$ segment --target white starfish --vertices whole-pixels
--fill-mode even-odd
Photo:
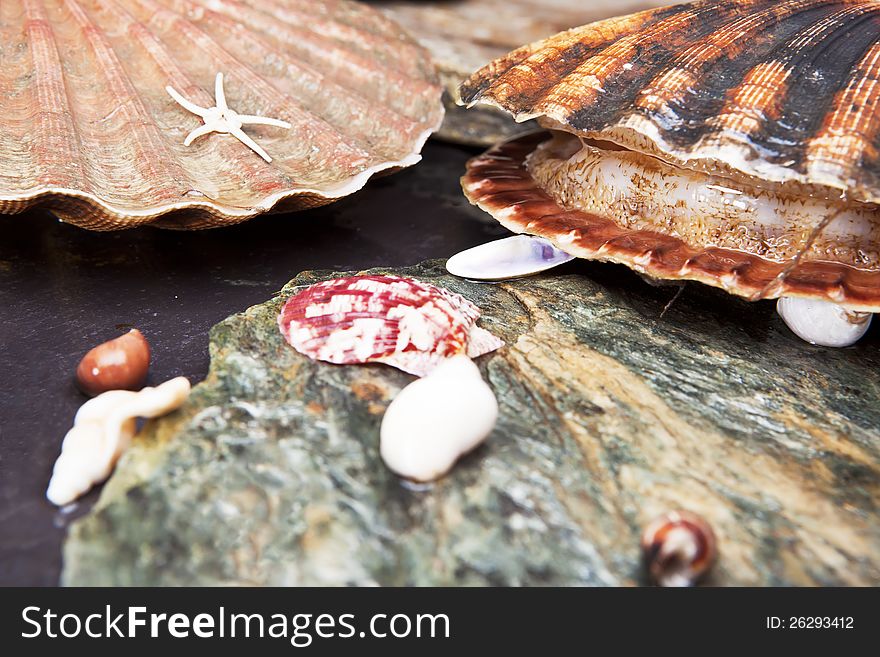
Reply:
[[[242,126],[247,124],[272,126],[285,129],[291,129],[291,124],[281,120],[258,116],[239,114],[228,107],[225,96],[222,73],[217,73],[215,84],[215,106],[210,108],[204,108],[189,101],[178,92],[170,86],[166,86],[167,93],[179,104],[190,112],[202,118],[204,124],[191,131],[184,140],[184,145],[189,146],[195,139],[213,132],[232,135],[259,155],[267,162],[271,162],[272,158],[251,138],[242,130]]]

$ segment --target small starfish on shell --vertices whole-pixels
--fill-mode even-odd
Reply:
[[[191,131],[184,140],[184,145],[189,146],[195,139],[213,132],[232,135],[260,156],[267,162],[271,162],[272,158],[250,137],[242,129],[242,125],[267,125],[290,130],[291,124],[285,121],[259,116],[239,114],[228,107],[224,90],[222,73],[217,73],[215,83],[215,106],[210,108],[204,108],[193,103],[185,98],[171,86],[166,86],[167,93],[179,104],[190,112],[202,118],[204,124]]]

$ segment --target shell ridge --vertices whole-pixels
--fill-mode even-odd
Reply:
[[[370,107],[370,100],[356,90],[347,89],[333,80],[317,72],[312,67],[301,64],[270,43],[265,36],[250,33],[243,36],[265,54],[282,61],[287,70],[293,69],[311,77],[324,94],[332,93],[351,99],[355,105],[347,117],[336,117],[324,120],[341,135],[345,134],[356,139],[352,146],[369,154],[363,147],[381,149],[380,153],[384,157],[389,156],[388,144],[383,142],[383,135],[379,129],[383,123],[395,125],[395,130],[385,130],[385,140],[396,131],[411,137],[418,128],[412,119],[390,108],[379,106],[372,109],[385,121],[371,120],[365,123],[358,120],[366,115]],[[316,116],[308,107],[288,93],[283,92],[263,76],[265,83],[277,91],[273,101],[278,104],[278,98],[282,98],[286,101],[284,107],[291,105],[312,116]],[[237,25],[224,15],[211,10],[211,15],[233,29]],[[365,132],[361,135],[344,133],[343,128],[354,126],[374,132]],[[202,3],[197,0],[191,5],[202,7]]]
[[[375,10],[366,3],[359,2],[351,5],[345,5],[345,11],[334,15],[334,22],[341,23],[363,29],[363,20],[366,15],[372,15]],[[305,19],[307,23],[310,16],[308,12],[313,9],[312,0],[283,0],[282,4],[275,0],[259,0],[259,4],[264,4],[273,8],[273,10],[282,9],[286,12],[293,12],[300,18],[296,19],[300,21]],[[374,30],[366,30],[375,35],[396,38],[400,35],[396,29],[388,24],[380,25],[370,25]],[[249,4],[255,0],[229,0],[241,4]],[[342,5],[336,0],[334,5]],[[326,8],[323,13],[327,14]]]
[[[686,30],[688,39],[696,42],[674,57],[671,62],[664,62],[655,76],[646,75],[642,77],[649,80],[636,91],[636,84],[623,85],[625,90],[630,85],[634,88],[612,99],[621,109],[582,106],[569,115],[558,118],[575,127],[601,131],[627,115],[627,101],[634,105],[633,111],[656,124],[666,133],[666,140],[675,142],[680,128],[685,127],[683,134],[695,142],[709,126],[702,116],[718,91],[711,86],[714,82],[713,65],[720,65],[722,70],[716,77],[726,85],[722,93],[726,96],[731,79],[742,80],[751,68],[750,61],[761,50],[756,50],[754,40],[738,39],[743,45],[743,50],[727,42],[737,40],[729,36],[730,31],[750,26],[753,31],[765,26],[763,19],[785,15],[782,9],[773,2],[763,11],[753,11],[745,15],[727,13],[739,5],[730,4],[728,10],[719,14],[723,19],[719,25],[708,19],[698,22],[695,28]],[[650,97],[644,98],[660,76],[675,75],[676,63],[683,59],[685,72],[676,81],[681,92],[678,96],[679,101],[673,111],[668,102],[655,109],[650,107]],[[695,58],[695,52],[699,54],[699,70],[692,74],[687,69]],[[641,96],[647,101],[649,112],[639,112]],[[816,0],[810,0],[804,5],[811,8],[817,5]],[[603,97],[601,105],[612,105],[611,100]],[[647,33],[645,40],[652,41],[655,35]],[[673,34],[668,37],[674,44],[677,36]],[[739,70],[730,70],[734,63]]]
[[[494,88],[510,83],[512,89],[514,85],[507,79],[517,67],[522,67],[525,72],[532,72],[527,63],[558,37],[566,39],[555,54],[568,63],[558,69],[564,76],[577,66],[578,56],[584,52],[583,37],[587,34],[594,34],[602,46],[615,38],[641,28],[653,19],[661,20],[667,14],[674,14],[680,12],[682,8],[668,7],[647,10],[627,17],[612,18],[565,31],[555,37],[551,37],[520,47],[504,57],[489,63],[462,84],[459,93],[462,104],[471,105],[481,101],[486,102],[486,94],[503,109],[511,111],[510,105],[498,95]],[[540,83],[552,84],[552,77],[534,75]],[[601,46],[591,43],[593,49]]]
[[[790,82],[785,91],[781,115],[778,119],[764,122],[760,129],[750,136],[756,147],[763,147],[772,152],[774,142],[790,140],[798,142],[796,146],[779,155],[773,155],[769,159],[795,167],[799,173],[805,174],[808,166],[806,155],[810,139],[798,139],[799,134],[809,135],[815,133],[833,107],[838,96],[834,93],[821,93],[815,89],[811,79],[820,75],[827,80],[832,79],[829,75],[827,66],[821,66],[818,62],[831,61],[837,66],[834,88],[839,88],[841,82],[850,77],[848,60],[861,60],[872,44],[862,44],[853,38],[853,33],[866,26],[877,36],[872,24],[880,9],[880,3],[870,10],[860,5],[844,7],[815,24],[814,29],[806,30],[802,36],[803,42],[794,47],[791,52],[783,56],[790,73]],[[847,48],[846,57],[840,51],[841,44],[856,43],[856,47]],[[794,159],[794,164],[787,164],[788,159]],[[845,24],[846,30],[839,29]]]
[[[780,12],[779,5],[772,4],[760,10],[741,17],[709,34],[705,39],[685,49],[668,68],[659,73],[641,91],[640,97],[635,101],[636,111],[647,112],[653,120],[671,121],[675,124],[687,123],[689,119],[681,114],[688,109],[684,102],[688,94],[699,85],[702,93],[707,87],[707,79],[712,77],[712,71],[719,63],[732,61],[741,57],[747,49],[751,54],[763,47],[752,37],[769,27],[778,19]],[[748,85],[767,86],[768,70],[757,74],[754,81],[747,80],[754,70],[750,65],[748,72],[744,72],[740,84],[731,94],[737,99],[747,94]],[[803,0],[796,7],[815,8],[821,4],[815,0]]]
[[[311,62],[317,58],[323,66],[332,70],[337,78],[343,76],[350,82],[358,83],[364,94],[368,90],[377,94],[373,101],[393,107],[395,111],[413,120],[417,120],[421,117],[413,113],[417,108],[410,107],[404,97],[391,93],[392,87],[406,85],[415,86],[417,90],[428,91],[432,88],[431,84],[386,69],[388,80],[380,77],[364,56],[339,45],[327,46],[316,41],[314,34],[303,28],[286,23],[279,24],[262,11],[245,5],[238,19],[247,20],[249,25],[257,29],[273,29],[278,37],[286,36],[283,42],[286,47],[304,56]],[[357,76],[346,70],[345,65],[357,70]],[[373,80],[374,84],[364,85],[360,82],[365,79]],[[226,8],[225,2],[218,8]]]
[[[403,56],[396,59],[392,70],[409,77],[407,62],[420,60],[416,43],[401,39],[399,34],[377,33],[364,28],[356,22],[349,23],[342,20],[337,20],[330,23],[310,24],[309,29],[317,34],[331,39],[343,46],[363,41],[366,50],[383,52],[388,55],[392,53]],[[266,4],[274,7],[277,11],[279,17],[284,17],[294,13],[297,22],[309,24],[308,17],[299,11],[291,11],[291,7],[284,7],[270,0]],[[394,39],[392,47],[389,42],[389,36]],[[368,6],[364,6],[363,9],[374,10]]]
[[[192,186],[188,173],[170,155],[166,139],[157,123],[138,96],[130,77],[98,24],[94,21],[77,0],[63,0],[65,6],[78,26],[90,36],[86,41],[108,88],[115,96],[132,134],[133,150],[133,162],[142,180],[137,183],[147,185],[161,196],[170,199],[180,196],[181,181],[187,181]],[[162,186],[146,181],[162,180]],[[134,185],[134,180],[125,180],[126,185]]]
[[[781,112],[785,102],[785,95],[789,90],[788,81],[794,73],[791,63],[803,58],[802,53],[808,50],[813,42],[811,38],[828,22],[829,16],[833,16],[834,8],[830,3],[813,1],[805,4],[810,10],[823,12],[818,22],[812,21],[803,26],[793,24],[776,30],[782,38],[781,42],[771,43],[768,50],[750,48],[750,54],[755,53],[762,59],[754,63],[750,57],[744,58],[748,65],[737,85],[730,85],[723,98],[723,106],[701,126],[689,128],[703,119],[694,107],[688,113],[685,108],[679,109],[687,128],[682,131],[684,139],[678,138],[675,130],[667,131],[664,142],[670,150],[678,150],[691,146],[696,152],[710,150],[723,141],[733,142],[752,153],[764,148],[756,141],[768,128],[768,123],[774,116],[774,104],[778,103],[777,112]],[[769,9],[779,19],[795,14],[793,11],[783,12],[782,8],[772,5]],[[718,75],[725,82],[729,74],[725,69]],[[800,3],[790,3],[783,8],[801,7]],[[762,153],[771,154],[765,149]]]
[[[517,121],[528,120],[540,114],[539,108],[547,93],[553,88],[555,76],[567,76],[573,74],[578,67],[580,56],[584,54],[585,49],[578,39],[580,31],[576,29],[569,31],[573,42],[569,44],[562,44],[552,49],[552,54],[539,50],[532,50],[526,58],[512,66],[498,77],[493,84],[492,98],[501,107],[506,109],[508,101],[521,95],[516,89],[521,86],[528,89],[528,106],[515,116]],[[595,46],[588,49],[593,51],[593,58],[601,48]],[[554,75],[544,74],[547,68],[551,68]],[[602,38],[604,47],[610,40]],[[627,25],[625,19],[618,19],[622,24]]]
[[[118,3],[106,0],[98,0],[106,10],[112,12],[124,24],[127,33],[135,38],[145,49],[150,58],[173,86],[180,89],[197,103],[207,107],[213,106],[214,102],[213,96],[191,80],[188,75],[175,62],[167,46],[144,24]],[[261,162],[255,158],[241,159],[237,166],[228,168],[224,171],[224,175],[235,177],[243,185],[247,185],[251,179],[259,173],[261,179],[265,181],[271,176],[274,185],[282,185],[282,174],[273,167],[263,167]],[[223,139],[209,140],[210,147],[222,158],[230,161],[233,156],[239,152],[240,146],[231,140]],[[181,146],[182,139],[177,142],[172,142],[172,146],[178,154],[182,166],[188,168],[201,159],[193,151]],[[210,194],[200,189],[194,189],[195,184],[192,189],[210,199]],[[177,117],[178,112],[175,106],[174,111]]]
[[[53,28],[40,0],[25,0],[24,8],[28,23],[26,30],[29,54],[35,70],[35,88],[32,94],[37,98],[40,126],[37,132],[37,138],[30,151],[37,157],[36,167],[39,188],[70,185],[72,179],[92,186],[92,179],[87,176],[77,155],[82,149],[81,138],[75,121]],[[70,168],[60,163],[74,163]]]
[[[833,107],[836,95],[801,89],[812,75],[819,75],[815,62],[823,58],[835,61],[828,53],[850,30],[870,20],[880,6],[866,9],[863,2],[845,2],[841,8],[835,8],[839,3],[820,3],[820,7],[829,11],[826,16],[802,29],[785,42],[776,45],[771,52],[776,55],[769,60],[779,63],[778,75],[784,75],[786,81],[773,97],[765,97],[762,102],[779,102],[778,116],[763,112],[757,120],[731,102],[716,118],[706,123],[707,131],[700,135],[691,153],[687,156],[680,150],[683,146],[666,145],[670,152],[689,161],[711,160],[715,149],[729,145],[740,150],[735,169],[754,175],[764,175],[775,182],[796,181],[842,188],[841,181],[809,176],[808,140],[798,140],[792,120],[796,117],[809,117],[809,123],[799,131],[807,134],[822,123],[829,107]],[[760,171],[750,165],[750,161],[767,163]],[[778,144],[798,144],[779,152]],[[731,89],[729,96],[742,91],[742,86]],[[792,114],[791,107],[800,108]],[[848,29],[842,32],[841,23]]]
[[[713,20],[717,13],[725,17],[731,10],[728,3],[703,3],[696,5],[682,5],[683,11],[663,18],[641,31],[622,36],[581,62],[566,77],[564,83],[551,86],[547,93],[539,95],[532,109],[552,118],[578,123],[579,112],[586,111],[593,122],[602,121],[594,117],[597,111],[611,104],[605,99],[613,94],[616,102],[618,97],[634,99],[653,74],[650,66],[632,66],[633,61],[663,61],[664,67],[672,52],[667,43],[667,39],[674,44],[684,31],[692,39],[699,39],[714,31]],[[573,109],[570,118],[566,118],[569,106],[578,106],[584,109]],[[591,101],[601,95],[604,101],[596,104]]]
[[[333,67],[339,75],[344,75],[354,83],[368,78],[374,80],[375,84],[366,85],[369,90],[379,95],[379,102],[394,108],[398,112],[414,120],[418,117],[413,114],[414,108],[408,106],[406,99],[393,92],[397,85],[414,87],[418,93],[430,91],[436,86],[436,82],[429,83],[422,79],[415,78],[413,72],[401,72],[396,69],[386,68],[383,77],[378,77],[375,69],[370,67],[370,60],[362,53],[356,52],[345,44],[335,44],[332,48],[315,41],[316,34],[297,26],[286,23],[282,26],[275,26],[292,36],[293,47],[302,53],[305,49],[312,58],[319,58],[324,66]],[[344,59],[346,66],[357,70],[357,75],[353,75],[346,67],[340,67],[339,59]]]
[[[816,178],[829,177],[822,167],[831,166],[835,170],[829,174],[836,178],[846,180],[854,187],[860,186],[856,173],[866,157],[876,160],[880,148],[880,43],[875,43],[861,60],[835,99],[834,110],[826,115],[821,128],[816,135],[806,146],[806,154],[810,175]],[[857,157],[845,157],[850,152],[858,153]],[[873,184],[878,184],[875,176]]]

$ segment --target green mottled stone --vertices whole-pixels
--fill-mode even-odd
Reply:
[[[476,302],[485,313],[480,323],[505,339],[509,345],[479,363],[501,402],[501,420],[487,443],[464,459],[446,478],[429,487],[409,487],[383,467],[378,454],[378,428],[387,403],[412,377],[384,365],[336,366],[308,361],[284,343],[274,323],[281,304],[296,288],[339,274],[303,272],[274,299],[223,321],[211,331],[212,371],[181,410],[150,425],[121,463],[91,514],[74,524],[65,549],[64,583],[77,585],[268,584],[516,585],[555,584],[626,585],[644,583],[638,544],[641,527],[654,516],[677,507],[701,513],[716,528],[721,554],[709,584],[880,584],[880,526],[877,504],[880,487],[880,354],[875,330],[857,347],[837,351],[809,346],[789,334],[769,303],[749,304],[700,285],[688,286],[664,314],[676,288],[648,286],[623,268],[580,262],[561,272],[491,286],[448,277],[437,262],[395,272],[445,286]]]

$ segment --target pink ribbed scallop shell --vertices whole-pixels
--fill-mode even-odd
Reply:
[[[503,342],[475,324],[481,311],[464,297],[441,288],[412,279],[395,276],[363,275],[325,281],[306,288],[289,299],[279,315],[278,322],[282,335],[297,351],[311,358],[337,364],[384,363],[422,377],[446,358],[459,354],[477,357],[501,347]]]
[[[238,222],[269,210],[284,211],[317,206],[358,190],[375,172],[412,165],[429,133],[442,121],[441,90],[428,55],[395,24],[370,7],[346,0],[4,0],[0,5],[0,212],[15,213],[35,205],[46,206],[66,221],[96,230],[122,228],[153,222],[172,227],[199,228]],[[194,103],[208,108],[214,105],[214,77],[222,71],[229,106],[240,113],[268,116],[291,122],[291,130],[247,125],[244,130],[275,159],[269,164],[231,136],[212,133],[184,147],[184,137],[202,121],[175,103],[164,90],[169,84]]]

